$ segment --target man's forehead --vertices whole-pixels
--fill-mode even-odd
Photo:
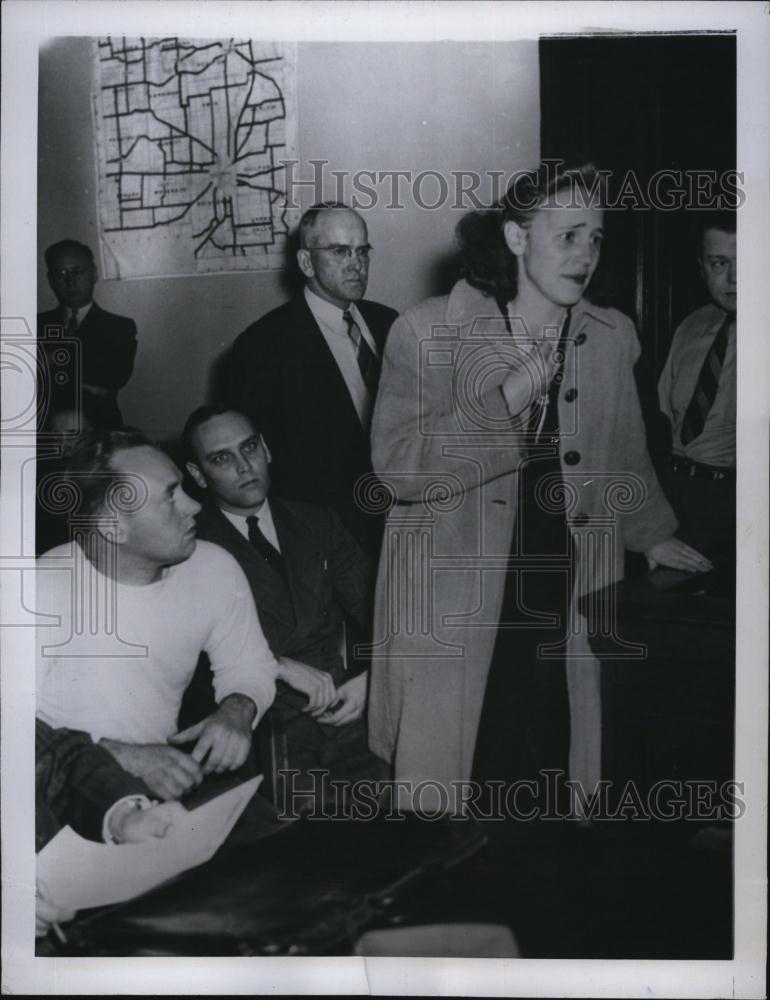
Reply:
[[[736,233],[731,233],[714,228],[704,230],[703,239],[703,248],[705,253],[710,254],[730,254],[735,255],[736,249]]]
[[[53,258],[53,267],[76,265],[91,264],[92,260],[85,251],[75,248],[59,251]]]
[[[327,209],[320,212],[311,233],[313,243],[325,244],[329,243],[352,244],[358,241],[364,241],[367,237],[367,228],[362,219],[350,209]]]
[[[240,444],[243,440],[256,436],[257,432],[249,419],[244,415],[234,412],[215,415],[197,427],[195,435],[199,452],[204,455],[219,450],[226,450]]]

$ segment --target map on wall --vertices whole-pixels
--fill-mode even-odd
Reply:
[[[129,38],[121,36],[93,40],[94,111],[96,136],[98,203],[103,278],[181,275],[280,268],[286,237],[298,220],[299,211],[287,202],[285,161],[296,161],[296,58],[293,44],[230,39],[210,40]]]

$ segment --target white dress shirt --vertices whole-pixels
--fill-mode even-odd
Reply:
[[[366,426],[371,410],[371,401],[369,392],[365,384],[358,364],[357,351],[348,333],[348,329],[343,316],[343,310],[318,296],[306,286],[304,294],[308,305],[319,327],[341,373],[360,420]],[[360,312],[352,302],[349,309],[361,332],[362,336],[377,358],[379,354],[376,344]]]
[[[266,499],[255,515],[258,519],[258,526],[264,536],[280,554],[281,549],[268,500]],[[236,514],[221,508],[222,512],[227,519],[245,539],[249,538],[247,515]]]

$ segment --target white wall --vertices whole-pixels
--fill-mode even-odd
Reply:
[[[502,171],[507,174],[538,161],[540,119],[537,41],[495,43],[302,43],[298,47],[299,176],[310,178],[309,159],[328,159],[330,171],[436,170],[449,178],[450,171]],[[105,308],[134,317],[139,328],[139,349],[134,377],[120,395],[124,418],[159,439],[176,434],[188,412],[205,398],[212,366],[241,329],[287,297],[281,276],[273,271],[210,276],[104,281],[97,286],[97,299]],[[38,266],[39,308],[49,308],[54,301],[46,282],[42,251],[54,241],[70,236],[97,248],[93,122],[91,114],[90,42],[84,38],[61,38],[41,49],[39,89]],[[375,248],[367,296],[402,309],[426,296],[447,290],[441,266],[453,248],[453,229],[464,210],[452,207],[452,198],[438,210],[428,210],[415,205],[409,185],[402,185],[404,209],[387,208],[392,185],[387,181],[378,186],[379,203],[363,212]],[[424,202],[436,201],[438,184],[428,178],[421,189]],[[304,208],[314,200],[314,190],[303,187],[299,199]],[[488,181],[478,192],[486,203],[493,192]],[[331,176],[323,197],[337,196]]]

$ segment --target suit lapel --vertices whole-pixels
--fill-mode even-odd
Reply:
[[[338,419],[348,427],[348,433],[365,439],[365,434],[346,384],[332,353],[303,295],[294,303],[295,311],[295,330],[299,355],[307,367],[315,369],[319,377],[316,385],[326,387],[328,391],[323,394],[328,397],[328,403],[338,415]],[[308,388],[312,390],[312,382]]]
[[[271,499],[271,511],[286,569],[297,629],[302,627],[306,617],[306,609],[318,603],[318,590],[321,584],[322,561],[316,538],[293,513],[289,508],[279,501]]]

